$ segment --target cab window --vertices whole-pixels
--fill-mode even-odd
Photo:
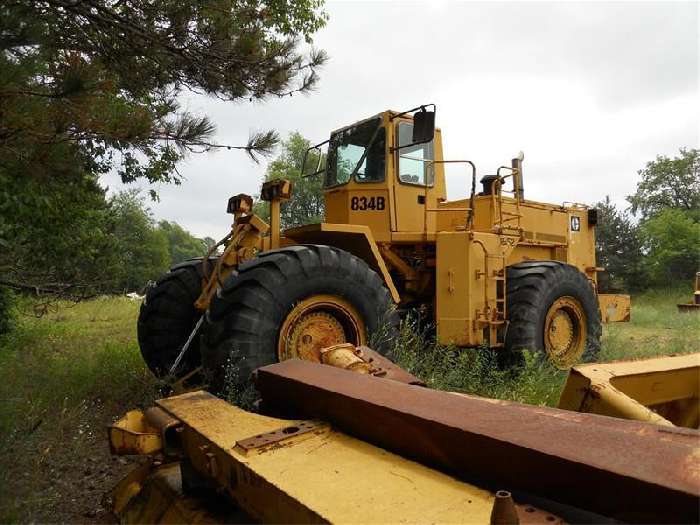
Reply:
[[[342,130],[331,136],[329,147],[325,186],[330,187],[347,183],[355,170],[355,179],[359,182],[380,182],[384,180],[385,162],[385,128],[381,127],[381,119],[373,119]],[[362,162],[358,165],[362,158]]]
[[[433,145],[433,141],[403,148],[398,150],[399,157],[398,166],[399,170],[398,174],[400,182],[425,186],[425,185],[432,186],[434,181],[434,172],[432,164],[424,160],[434,160]],[[398,126],[398,143],[399,147],[412,143],[413,123],[401,121]]]

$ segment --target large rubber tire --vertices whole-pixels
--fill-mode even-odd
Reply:
[[[169,370],[197,322],[201,314],[195,309],[194,304],[201,292],[202,270],[202,258],[187,261],[175,266],[157,281],[155,285],[148,289],[140,310],[137,328],[139,344],[143,358],[151,371],[159,378],[167,375]],[[198,367],[201,361],[199,338],[195,336],[176,373],[182,376]],[[211,269],[216,262],[213,258],[209,264]]]
[[[581,355],[572,360],[595,361],[599,353],[602,330],[600,313],[597,298],[591,284],[584,274],[575,267],[558,261],[527,261],[507,268],[507,310],[509,322],[506,335],[506,351],[515,356],[523,350],[530,350],[546,356],[558,367],[563,369],[570,368],[574,363],[570,360],[556,358],[545,342],[545,326],[551,309],[571,298],[585,315],[585,320],[581,319],[580,336],[585,338]]]
[[[306,300],[321,295],[338,297],[350,304],[361,317],[369,337],[376,336],[371,341],[375,350],[385,354],[390,351],[390,345],[396,334],[399,320],[391,296],[382,279],[361,259],[341,249],[322,245],[299,245],[263,253],[239,266],[238,272],[230,276],[211,303],[203,326],[202,345],[202,363],[212,391],[223,395],[235,390],[245,389],[254,369],[279,361],[278,342],[283,325],[292,311]]]

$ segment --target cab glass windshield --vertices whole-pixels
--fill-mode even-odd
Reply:
[[[381,118],[375,118],[332,134],[329,145],[325,185],[329,187],[347,183],[354,173],[357,182],[379,182],[384,180],[385,159],[385,130],[381,125]]]

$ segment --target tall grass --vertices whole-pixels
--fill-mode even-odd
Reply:
[[[393,357],[397,363],[424,381],[431,388],[454,391],[539,405],[556,406],[567,373],[555,368],[539,355],[525,351],[523,367],[507,371],[499,366],[497,351],[484,348],[470,349],[459,349],[438,344],[428,330],[421,329],[415,319],[408,318],[402,323],[399,336],[393,346]],[[693,352],[700,352],[700,315],[678,313],[676,303],[689,301],[688,290],[668,289],[651,291],[632,299],[632,320],[628,323],[611,323],[604,326],[600,361],[623,360]]]
[[[71,425],[87,411],[120,409],[127,406],[148,403],[154,399],[158,385],[144,365],[135,338],[135,320],[138,304],[126,299],[105,298],[79,304],[61,303],[41,318],[31,315],[31,304],[20,302],[16,328],[0,338],[0,444],[11,442],[29,430],[52,429],[60,433],[62,428]]]
[[[566,375],[534,354],[525,352],[523,365],[517,369],[504,369],[498,362],[498,351],[486,348],[462,349],[438,344],[428,330],[421,330],[415,319],[407,318],[401,324],[399,335],[395,343],[392,357],[398,364],[424,381],[429,388],[459,392],[538,405],[555,405]]]
[[[692,298],[690,287],[651,290],[633,298],[631,319],[630,323],[612,323],[605,326],[600,361],[630,359],[697,352],[700,352],[700,315],[694,312],[688,313],[678,313],[677,304],[690,302]]]

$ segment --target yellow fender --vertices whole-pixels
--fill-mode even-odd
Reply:
[[[290,239],[298,244],[322,244],[336,247],[351,253],[364,261],[383,278],[384,282],[391,294],[393,301],[398,304],[400,300],[400,296],[389,273],[385,262],[381,255],[377,244],[369,227],[365,225],[320,223],[285,230],[284,234],[286,239]]]

